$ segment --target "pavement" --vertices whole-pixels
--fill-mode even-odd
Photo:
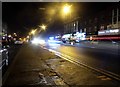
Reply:
[[[78,85],[96,85],[94,86],[100,85],[104,85],[118,87],[120,86],[119,82],[116,81],[111,78],[110,78],[99,73],[93,72],[81,66],[78,66],[63,59],[55,55],[54,54],[54,53],[47,51],[49,50],[44,49],[39,46],[30,44],[24,44],[19,51],[15,57],[15,58],[7,71],[8,72],[4,74],[7,76],[3,78],[3,87],[24,87],[30,86],[33,87],[41,87],[45,85],[54,86],[56,87],[61,85],[66,87]]]

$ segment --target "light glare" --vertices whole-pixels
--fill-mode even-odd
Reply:
[[[40,39],[36,38],[34,38],[31,42],[32,42],[32,44],[38,45],[39,44],[43,44],[41,45],[45,44],[45,40]]]
[[[66,14],[70,12],[70,7],[72,6],[66,5],[65,5],[63,9],[63,12]]]

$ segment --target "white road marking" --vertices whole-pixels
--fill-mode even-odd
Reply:
[[[65,54],[63,54],[59,52],[52,49],[49,49],[45,48],[51,52],[56,53],[54,54],[66,60],[68,60],[68,61],[80,66],[81,65],[90,69],[98,72],[110,77],[115,79],[119,81],[120,81],[120,76],[116,74],[109,71],[108,71],[101,69],[97,69],[87,65],[83,63],[79,62],[75,60],[72,60],[75,58],[72,58],[72,57]]]

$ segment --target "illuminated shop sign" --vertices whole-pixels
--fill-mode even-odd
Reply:
[[[111,30],[106,30],[98,31],[98,35],[116,35],[120,34],[120,29],[113,29]]]

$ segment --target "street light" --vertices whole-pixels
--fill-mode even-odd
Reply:
[[[46,26],[45,25],[40,26],[43,27],[41,28],[45,30],[46,28]]]
[[[44,26],[46,25],[38,26],[42,28],[42,30],[46,30],[46,26]]]
[[[27,38],[29,39],[30,37],[28,34]]]
[[[32,30],[31,33],[32,34],[34,35],[36,31],[36,29],[34,30]]]
[[[71,5],[67,5],[67,3],[63,8],[63,12],[66,14],[70,13],[71,9]]]
[[[66,23],[67,21],[68,19],[70,22],[71,18],[71,13],[72,9],[71,6],[73,5],[69,5],[68,4],[64,5],[62,10],[62,14],[65,19]]]

